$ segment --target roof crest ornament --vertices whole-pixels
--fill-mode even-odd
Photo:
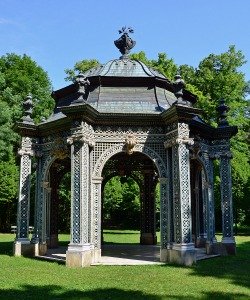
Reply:
[[[23,103],[24,116],[22,118],[23,123],[35,124],[34,123],[34,122],[32,118],[33,107],[34,107],[32,96],[31,94],[28,94]]]
[[[122,55],[120,58],[121,59],[127,58],[130,51],[135,45],[136,43],[136,41],[132,40],[130,36],[129,37],[129,33],[134,33],[134,30],[130,27],[127,28],[125,25],[121,30],[117,31],[120,33],[118,34],[122,34],[120,38],[114,41],[115,46],[118,48]]]

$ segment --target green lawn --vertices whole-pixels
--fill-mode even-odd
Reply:
[[[21,257],[11,257],[13,234],[0,234],[0,299],[19,299],[70,299],[103,300],[108,299],[137,300],[188,299],[218,299],[222,300],[237,299],[250,299],[250,236],[237,236],[237,257],[222,257],[200,262],[192,267],[182,267],[166,265],[130,266],[99,266],[77,269],[71,269],[59,264]],[[138,234],[126,231],[124,235],[112,232],[106,233],[105,240],[110,243],[117,241],[120,242],[133,243],[138,241]],[[66,243],[68,236],[64,235],[60,239]]]

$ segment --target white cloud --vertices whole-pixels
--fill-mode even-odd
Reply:
[[[17,24],[13,21],[9,19],[1,18],[0,16],[0,24],[8,24],[15,25]]]

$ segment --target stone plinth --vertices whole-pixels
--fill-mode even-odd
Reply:
[[[157,243],[157,236],[152,233],[141,233],[140,240],[140,244],[143,245],[156,245]]]
[[[93,245],[89,244],[85,244],[81,245],[77,244],[69,244],[68,249],[66,252],[66,266],[69,267],[86,267],[91,265],[94,261],[95,257],[98,253],[94,253]]]

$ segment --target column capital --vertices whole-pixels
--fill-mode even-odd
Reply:
[[[18,154],[21,156],[26,155],[33,156],[35,155],[35,151],[30,148],[21,148],[18,150]]]
[[[177,144],[179,145],[181,144],[190,145],[190,146],[194,144],[194,140],[193,138],[183,137],[176,137],[172,138],[164,142],[164,143],[165,148],[168,148],[173,146]]]
[[[101,184],[103,180],[103,177],[94,177],[93,175],[92,179],[92,183],[99,184]]]
[[[67,143],[71,145],[75,143],[75,142],[79,142],[83,144],[85,143],[92,147],[96,146],[95,145],[95,141],[91,138],[88,136],[86,136],[82,134],[76,133],[78,134],[73,134],[73,135],[67,138]]]

